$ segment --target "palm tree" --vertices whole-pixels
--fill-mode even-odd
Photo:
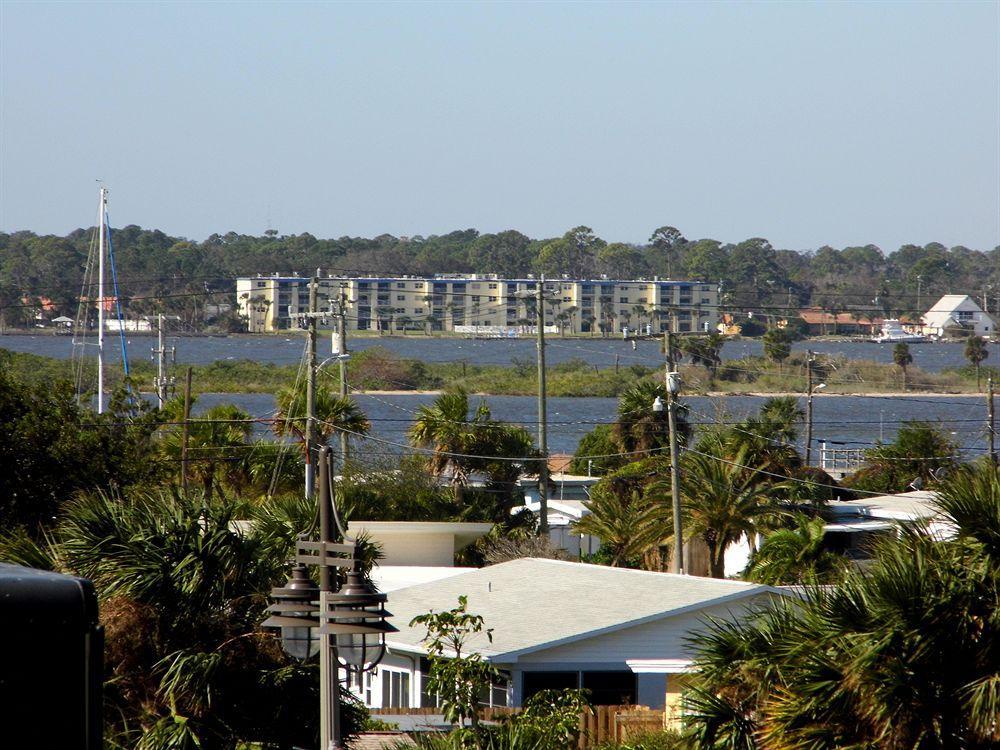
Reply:
[[[600,480],[591,492],[590,497],[584,504],[589,513],[573,524],[574,531],[580,534],[588,534],[601,540],[601,551],[606,555],[611,567],[635,567],[650,549],[660,544],[662,538],[659,508],[642,491],[642,477],[637,477],[633,467],[626,467]]]
[[[404,337],[407,333],[407,330],[412,322],[411,318],[407,316],[398,316],[396,322],[397,330],[402,330]]]
[[[0,539],[0,556],[7,560],[32,563],[92,580],[98,593],[105,635],[104,658],[109,679],[105,684],[105,739],[110,747],[139,747],[144,749],[309,746],[318,732],[316,663],[299,663],[285,655],[272,634],[260,631],[269,589],[285,580],[285,562],[296,535],[309,529],[315,508],[291,528],[238,528],[236,521],[245,517],[245,507],[233,500],[159,492],[79,497],[66,506],[61,522],[43,546],[15,534]],[[350,724],[357,726],[358,712],[351,702],[343,705]]]
[[[637,320],[636,326],[638,330],[642,328],[643,320],[647,314],[647,307],[643,304],[634,304],[631,309]]]
[[[432,404],[420,406],[409,432],[410,441],[415,447],[432,450],[427,459],[428,470],[436,476],[448,476],[456,490],[456,498],[461,496],[460,488],[467,482],[467,463],[461,460],[470,442],[469,430],[475,429],[475,425],[485,423],[489,415],[483,403],[470,420],[468,395],[463,389],[459,388],[439,395]]]
[[[995,563],[1000,561],[1000,466],[991,466],[988,458],[979,465],[966,465],[950,474],[936,494],[935,503],[963,539],[969,539],[980,545]]]
[[[434,326],[438,324],[440,320],[436,315],[432,314],[428,314],[424,319],[423,323],[424,327],[425,335],[430,336],[432,331],[434,330]]]
[[[350,397],[341,397],[325,387],[317,387],[315,391],[315,411],[314,438],[317,445],[327,445],[334,435],[343,431],[354,437],[366,435],[370,429],[370,423],[364,413]],[[277,411],[272,421],[272,429],[278,437],[290,437],[298,443],[307,464],[311,460],[306,451],[306,393],[304,388],[280,390],[276,395]]]
[[[383,325],[384,320],[388,322],[388,328],[391,334],[395,310],[392,306],[378,306],[376,309],[376,324],[381,336],[385,328]]]
[[[416,447],[431,451],[427,457],[427,469],[436,477],[448,477],[454,489],[456,501],[462,502],[463,490],[472,472],[483,472],[497,491],[508,496],[524,468],[535,456],[532,437],[524,429],[492,419],[491,412],[484,400],[471,415],[468,394],[464,389],[458,388],[438,396],[432,404],[420,406],[409,432],[410,442]],[[523,462],[510,459],[524,458]]]
[[[759,417],[767,425],[767,433],[773,438],[789,443],[794,442],[798,433],[795,425],[804,419],[805,415],[796,398],[791,396],[768,398],[760,408]]]
[[[908,344],[901,342],[895,345],[893,352],[893,361],[901,369],[903,376],[903,389],[907,391],[907,368],[913,361],[913,357],[910,351]]]
[[[654,401],[658,398],[665,404],[668,397],[665,385],[658,381],[640,381],[627,389],[619,398],[617,419],[612,428],[612,434],[622,453],[634,453],[654,451],[663,448],[668,444],[669,434],[668,414],[666,409],[659,412],[653,410]],[[680,444],[685,446],[690,432],[690,427],[686,419],[687,407],[680,404],[676,414],[676,425]],[[637,460],[643,456],[632,456],[629,460]]]
[[[760,482],[756,472],[746,470],[748,453],[744,448],[731,461],[722,456],[704,452],[686,454],[681,473],[681,488],[685,535],[700,539],[707,547],[711,577],[721,578],[725,577],[725,554],[728,548],[745,536],[753,547],[753,541],[765,523],[782,512],[771,500],[772,486]],[[660,480],[649,486],[651,496],[660,500],[664,509],[669,509],[670,483]]]
[[[694,666],[698,676],[687,701],[687,718],[696,746],[785,749],[810,747],[913,748],[932,750],[997,747],[1000,735],[996,648],[1000,638],[996,584],[1000,563],[1000,472],[986,462],[955,473],[941,488],[936,501],[944,516],[955,524],[956,539],[937,540],[923,529],[907,529],[879,544],[872,564],[864,570],[846,569],[842,582],[830,592],[811,587],[802,599],[777,601],[743,622],[717,621],[696,637]]]
[[[756,582],[774,585],[810,583],[815,584],[829,583],[838,580],[846,559],[824,548],[825,521],[821,518],[812,518],[799,513],[794,519],[795,527],[782,529],[767,535],[745,570],[744,577]]]
[[[964,355],[969,362],[974,365],[976,373],[977,391],[981,389],[981,363],[989,356],[989,351],[986,345],[984,338],[979,336],[972,336],[967,339]]]
[[[227,479],[233,484],[239,485],[239,479],[235,476],[240,469],[239,465],[245,458],[253,428],[254,421],[248,413],[232,404],[218,404],[200,416],[188,421],[188,472],[201,486],[206,498],[210,500],[218,483]],[[179,428],[174,428],[164,436],[163,447],[165,454],[179,467],[183,449],[183,431]]]
[[[566,317],[565,318],[569,325],[571,330],[575,328],[574,321],[575,316],[579,309],[576,305],[572,305],[563,311]]]

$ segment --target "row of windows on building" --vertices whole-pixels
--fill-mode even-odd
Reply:
[[[543,690],[588,689],[592,701],[598,705],[635,704],[637,696],[636,673],[629,671],[603,671],[528,671],[521,673],[523,701]],[[368,706],[373,706],[377,686],[380,708],[410,708],[412,672],[380,666],[376,671],[352,675],[351,688]],[[500,681],[482,690],[479,696],[481,706],[502,707],[509,705],[510,675],[502,672]],[[430,691],[428,684],[429,663],[422,659],[422,669],[417,677],[420,683],[420,707],[432,707],[441,705],[436,694]]]

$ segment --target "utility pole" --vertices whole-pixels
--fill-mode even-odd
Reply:
[[[990,460],[993,465],[997,466],[996,437],[996,431],[994,401],[994,386],[992,377],[988,377],[987,386],[987,430]]]
[[[186,371],[184,395],[182,434],[182,452],[181,456],[182,470],[182,486],[186,495],[188,488],[188,459],[189,427],[191,400],[192,368],[189,366]]]
[[[347,371],[347,356],[348,350],[346,317],[348,301],[344,283],[341,283],[338,310],[337,335],[339,347],[332,353],[339,356],[340,394],[341,398],[347,398],[348,394]],[[340,434],[341,458],[341,473],[346,473],[349,454],[349,435],[342,430]]]
[[[320,633],[319,659],[320,663],[321,749],[342,750],[339,711],[340,705],[339,666],[332,635]],[[331,494],[330,449],[322,445],[317,454],[317,462],[319,469],[318,494],[320,545],[320,555],[325,556],[329,551],[327,547],[334,542],[332,515]],[[320,580],[319,587],[323,612],[327,611],[326,598],[338,588],[337,580],[329,565],[319,565]]]
[[[317,302],[318,280],[315,275],[310,279],[309,294],[309,313],[307,317],[307,365],[308,369],[306,395],[305,455],[305,498],[312,498],[314,494],[315,472],[314,450],[315,436],[315,401],[317,361],[316,347],[317,341]]]
[[[158,325],[158,347],[152,350],[157,356],[157,375],[154,381],[158,403],[158,408],[162,410],[173,387],[173,379],[166,376],[166,357],[167,351],[164,338],[164,317],[162,313],[157,315]],[[171,363],[175,363],[175,348],[171,346]]]
[[[807,350],[806,368],[807,386],[806,419],[805,454],[805,462],[806,466],[810,466],[813,425],[813,371],[812,367],[813,353],[811,350]]]
[[[664,335],[667,368],[665,375],[665,386],[667,394],[667,403],[668,421],[673,525],[675,549],[671,563],[671,573],[684,574],[687,567],[684,561],[684,551],[682,521],[682,501],[680,487],[679,455],[676,422],[677,396],[680,386],[679,374],[675,369],[673,333],[669,331]]]
[[[539,535],[548,535],[547,509],[548,505],[549,479],[547,435],[547,423],[545,345],[544,289],[545,277],[542,273],[537,284],[536,297],[538,403],[538,431],[541,460],[539,468]]]

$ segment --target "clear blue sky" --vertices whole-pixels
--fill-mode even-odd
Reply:
[[[688,236],[735,241],[756,235],[793,249],[875,242],[889,252],[903,243],[937,241],[986,249],[1000,243],[1000,2],[541,4],[46,3],[0,1],[0,149],[0,228],[62,233],[94,222],[97,177],[110,185],[112,224],[137,224],[196,239],[231,230],[258,234],[270,226],[283,233],[428,235],[472,226],[486,232],[514,228],[539,238],[585,223],[607,240],[644,241],[656,226],[674,224]]]

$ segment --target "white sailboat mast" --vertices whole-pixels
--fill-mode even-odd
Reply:
[[[104,410],[104,340],[105,324],[104,317],[105,295],[104,279],[105,271],[105,221],[107,197],[107,190],[101,186],[98,220],[98,237],[99,241],[98,252],[98,377],[97,410],[100,415]]]

